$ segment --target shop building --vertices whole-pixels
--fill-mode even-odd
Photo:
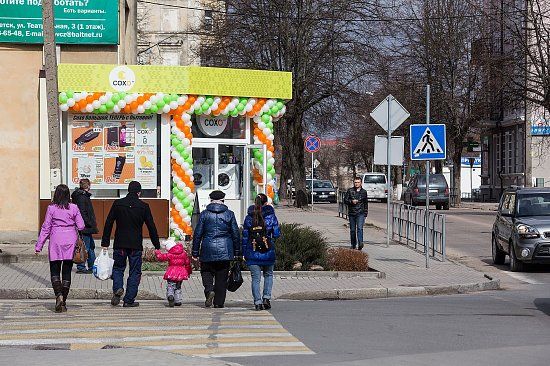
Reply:
[[[218,188],[226,193],[226,203],[236,214],[238,220],[242,222],[247,209],[258,193],[266,193],[271,199],[275,198],[275,155],[273,128],[286,111],[285,102],[292,98],[292,74],[287,72],[212,68],[192,66],[144,66],[59,64],[59,77],[62,141],[62,182],[74,189],[81,178],[89,178],[92,182],[93,202],[100,227],[114,199],[125,196],[128,183],[133,179],[142,182],[144,200],[151,206],[161,236],[175,235],[181,237],[192,233],[191,217],[197,209],[202,210],[209,203],[208,194]],[[42,216],[50,200],[53,186],[49,174],[47,123],[40,123],[40,203]]]

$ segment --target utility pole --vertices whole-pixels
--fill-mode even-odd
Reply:
[[[43,33],[44,43],[43,49],[44,55],[46,82],[47,105],[49,148],[50,175],[52,184],[57,184],[61,182],[61,145],[58,98],[57,62],[56,53],[53,2],[52,0],[42,0]]]

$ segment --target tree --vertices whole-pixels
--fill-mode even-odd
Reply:
[[[367,74],[365,66],[372,38],[367,37],[370,25],[366,20],[372,19],[374,10],[379,7],[373,2],[352,0],[228,0],[226,4],[226,11],[215,13],[213,29],[207,42],[202,42],[200,49],[201,63],[206,66],[219,66],[288,71],[293,72],[293,99],[288,103],[286,115],[275,126],[275,143],[282,161],[281,183],[292,177],[297,190],[305,188],[305,173],[303,144],[304,132],[309,126],[330,124],[341,105],[342,98],[350,88],[362,87]],[[323,120],[319,116],[326,116],[328,111],[332,112],[330,118]]]

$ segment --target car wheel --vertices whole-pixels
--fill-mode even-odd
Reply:
[[[499,248],[495,238],[493,235],[492,240],[492,259],[494,264],[500,265],[504,264],[505,260],[506,254],[504,251]]]
[[[449,210],[449,203],[445,203],[444,205],[443,203],[443,210]]]
[[[513,272],[521,272],[525,270],[525,263],[522,262],[518,260],[515,254],[514,248],[512,244],[509,245],[510,266],[510,270]]]
[[[384,198],[382,199],[381,200],[382,203],[387,203],[387,198]]]
[[[435,205],[436,209],[437,210],[441,210],[442,208],[442,206],[438,204]]]

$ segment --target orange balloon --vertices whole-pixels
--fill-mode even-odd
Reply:
[[[193,95],[190,95],[188,98],[187,103],[190,103],[190,105],[194,103],[196,101],[197,97]]]
[[[134,101],[130,103],[131,110],[133,110],[137,109],[137,108],[139,105],[137,101]]]
[[[88,104],[87,99],[83,99],[79,101],[78,104],[79,109],[85,109],[85,108],[87,105]]]
[[[176,127],[177,125],[178,129],[183,130],[184,127],[186,127],[184,123],[182,122],[184,121],[179,120],[177,121],[176,122]]]
[[[188,177],[186,174],[183,174],[183,176],[181,178],[186,185],[189,185],[190,181],[189,175]]]
[[[138,101],[136,102],[140,105],[144,103],[145,101],[145,97],[143,96],[139,96],[136,101]]]
[[[275,152],[275,150],[274,146],[271,146],[267,149],[273,153]]]
[[[183,110],[185,111],[189,110],[192,104],[191,102],[190,104],[188,100],[183,106]]]
[[[190,183],[186,185],[192,190],[193,193],[195,190],[195,186],[194,182],[188,182]]]
[[[184,106],[179,106],[176,110],[177,116],[178,114],[181,119],[181,115],[185,112],[186,108],[185,110]]]
[[[123,112],[128,114],[132,112],[132,109],[130,105],[126,105],[123,109]]]
[[[192,130],[188,127],[190,126],[184,125],[180,128],[184,134],[189,134],[191,131]]]
[[[87,103],[88,104],[93,102],[94,100],[94,96],[92,95],[88,95],[85,99],[85,100]]]
[[[173,217],[174,222],[178,224],[179,225],[181,225],[182,221],[183,221],[181,217],[181,216],[178,215]]]

